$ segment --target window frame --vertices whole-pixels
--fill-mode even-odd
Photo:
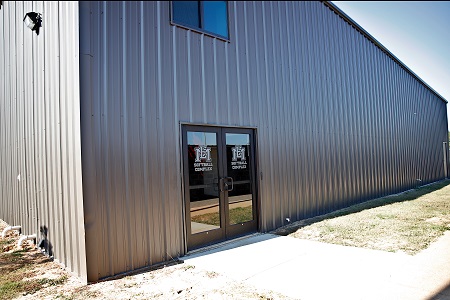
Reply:
[[[200,28],[178,22],[173,19],[173,1],[170,1],[170,24],[173,26],[178,27],[208,36],[214,38],[216,38],[223,41],[230,42],[230,30],[229,5],[228,1],[224,1],[226,2],[226,7],[227,27],[228,37],[223,36],[219,34]],[[200,1],[199,6],[200,26],[203,26],[204,22],[203,3],[205,1]]]

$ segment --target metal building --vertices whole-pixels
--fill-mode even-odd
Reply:
[[[35,233],[47,242],[47,252],[85,279],[91,281],[177,258],[197,247],[257,231],[265,232],[295,221],[318,215],[381,196],[396,193],[445,178],[447,174],[447,130],[446,101],[351,19],[329,2],[192,2],[188,5],[180,2],[3,2],[0,11],[0,217],[12,225],[22,225],[24,234]],[[23,23],[27,12],[42,13],[42,26],[38,35]]]

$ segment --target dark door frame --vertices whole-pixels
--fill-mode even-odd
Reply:
[[[258,159],[257,128],[251,127],[224,126],[205,124],[180,123],[181,164],[182,190],[182,194],[184,214],[184,231],[185,251],[186,253],[191,250],[237,237],[259,231],[260,225],[260,209]],[[205,235],[199,234],[191,235],[190,208],[190,203],[189,186],[187,181],[189,177],[189,169],[187,166],[187,157],[185,157],[188,147],[186,137],[187,131],[212,132],[217,134],[218,157],[226,156],[226,143],[225,139],[226,133],[238,133],[249,134],[251,139],[250,143],[252,151],[252,176],[253,206],[253,221],[241,224],[227,225],[225,223],[228,219],[228,206],[224,204],[229,200],[225,197],[228,197],[226,192],[224,198],[220,202],[220,213],[224,215],[221,218],[221,228],[210,231],[204,241]],[[220,159],[221,163],[218,167],[222,169],[219,171],[219,176],[226,174],[226,158]]]

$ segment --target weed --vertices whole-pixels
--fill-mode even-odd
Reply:
[[[4,239],[0,240],[0,247],[4,248],[3,247],[3,246],[11,243],[8,239],[7,239]]]
[[[140,292],[131,296],[133,297],[131,298],[135,298],[140,299],[144,296],[144,292]]]
[[[123,287],[126,288],[131,288],[136,286],[139,284],[136,282],[130,282],[132,283],[127,283],[123,284]]]
[[[68,295],[61,294],[57,297],[59,297],[59,299],[67,300],[78,299],[86,299],[99,298],[101,294],[100,292],[93,290],[95,291],[88,290],[88,286],[83,286],[81,287],[76,288]]]
[[[195,269],[195,266],[191,265],[187,265],[183,266],[183,269],[186,271],[190,269]]]
[[[61,293],[59,294],[54,298],[56,299],[67,300],[71,300],[75,299],[73,294],[67,296]]]
[[[100,296],[100,293],[97,291],[86,291],[83,293],[83,297],[84,296],[88,298],[96,298]]]
[[[207,271],[206,274],[209,278],[214,278],[219,276],[219,274],[213,271]]]
[[[60,285],[66,282],[67,280],[67,276],[65,275],[56,279],[52,279],[46,278],[39,279],[37,280],[38,284],[39,284],[43,286],[53,286]]]
[[[28,251],[21,249],[23,250],[17,250],[12,252],[11,255],[15,257],[23,257],[24,253]]]
[[[376,217],[380,219],[395,219],[396,217],[395,215],[385,214],[377,214]]]
[[[21,283],[19,282],[7,282],[3,283],[2,281],[2,283],[0,286],[0,299],[11,299],[16,295],[17,295],[20,290]]]

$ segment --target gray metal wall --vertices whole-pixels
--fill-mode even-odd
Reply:
[[[286,216],[293,221],[320,214],[373,198],[405,190],[444,178],[443,143],[447,138],[446,102],[338,15],[321,2],[233,2],[229,1],[230,43],[170,25],[169,2],[100,2],[80,3],[80,50],[83,180],[89,281],[170,259],[184,253],[185,245],[181,171],[180,122],[221,125],[257,127],[259,172],[260,230],[265,231],[284,225]]]
[[[86,278],[86,271],[81,166],[81,152],[79,96],[79,73],[78,4],[73,2],[20,2],[4,1],[0,13],[0,218],[12,225],[21,225],[23,234],[29,235],[35,233],[38,237],[37,242],[41,240],[40,227],[45,225],[48,229],[48,241],[51,245],[54,258],[82,277]],[[39,36],[26,27],[23,21],[24,15],[31,11],[43,13],[43,24]]]

